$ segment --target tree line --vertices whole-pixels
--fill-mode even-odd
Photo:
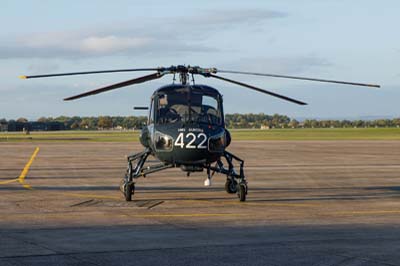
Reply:
[[[274,114],[270,115],[262,113],[258,114],[235,114],[225,114],[225,122],[227,127],[240,129],[251,128],[260,128],[264,129],[281,128],[332,128],[355,127],[359,128],[366,127],[400,127],[400,118],[388,119],[364,120],[326,120],[308,119],[301,121],[289,117],[285,115]],[[49,117],[42,117],[34,121],[29,121],[25,118],[20,118],[13,120],[0,119],[0,125],[8,125],[8,131],[19,131],[23,129],[36,130],[90,130],[113,129],[141,129],[147,120],[146,116],[113,116],[83,117],[75,116],[71,117],[65,116],[60,116],[55,118]]]
[[[328,119],[324,120],[308,119],[301,121],[289,117],[285,115],[273,114],[275,115],[259,114],[226,114],[225,119],[228,128],[304,128],[347,128],[354,127],[352,128],[373,127],[400,127],[400,118],[388,119],[364,120],[338,120]]]
[[[113,129],[140,129],[147,122],[147,117],[143,116],[110,116],[88,117],[83,117],[75,116],[71,117],[65,116],[60,116],[55,118],[49,117],[42,117],[34,121],[28,121],[28,119],[22,117],[15,120],[0,119],[0,123],[7,124],[10,131],[20,131],[24,129],[33,130],[90,130]]]

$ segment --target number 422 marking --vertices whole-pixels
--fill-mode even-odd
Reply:
[[[187,133],[185,137],[184,136],[184,132],[180,133],[175,141],[174,145],[177,146],[181,147],[179,148],[196,149],[207,149],[207,147],[205,144],[207,141],[207,135],[203,133],[199,133],[197,136],[193,133]],[[197,138],[201,139],[200,140],[200,142],[197,146],[193,145]],[[189,143],[188,141],[185,147],[184,138],[189,139]]]

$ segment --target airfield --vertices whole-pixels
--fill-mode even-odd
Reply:
[[[225,176],[215,175],[211,188],[202,186],[206,173],[194,173],[189,177],[177,168],[163,171],[138,180],[133,202],[126,202],[119,190],[119,183],[125,172],[127,154],[143,149],[135,139],[125,141],[91,141],[80,137],[70,140],[60,137],[55,142],[47,138],[29,141],[0,141],[0,265],[400,265],[400,134],[397,128],[394,139],[332,140],[234,140],[228,150],[245,160],[245,172],[250,187],[246,203],[239,202],[237,196],[224,192]]]

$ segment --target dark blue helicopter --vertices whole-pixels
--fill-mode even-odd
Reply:
[[[180,83],[163,86],[155,91],[152,96],[149,108],[138,108],[142,109],[149,109],[148,124],[141,130],[140,141],[144,148],[142,152],[129,155],[127,172],[121,183],[121,189],[127,201],[131,201],[135,188],[135,183],[138,178],[169,168],[179,167],[188,174],[206,169],[207,173],[206,185],[210,185],[212,176],[217,172],[227,176],[225,187],[227,193],[236,193],[241,201],[245,201],[248,190],[247,182],[244,172],[244,161],[226,150],[231,142],[231,136],[225,125],[223,107],[223,97],[216,89],[209,86],[195,84],[193,75],[199,75],[220,80],[238,85],[291,102],[301,105],[307,105],[304,102],[237,81],[216,75],[218,73],[241,74],[314,81],[372,87],[380,87],[379,85],[331,80],[281,75],[224,70],[218,70],[214,68],[206,68],[178,65],[178,66],[150,68],[109,70],[52,74],[29,76],[21,76],[21,78],[35,78],[104,73],[146,71],[156,71],[151,74],[121,82],[63,99],[68,101],[104,92],[123,87],[158,79],[168,74],[179,75]],[[150,155],[159,159],[160,163],[145,166],[145,162]],[[235,171],[234,162],[239,163],[239,172]]]

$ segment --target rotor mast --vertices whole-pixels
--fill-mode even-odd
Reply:
[[[188,68],[182,65],[178,65],[177,67],[177,71],[179,74],[180,81],[182,85],[186,85],[188,84],[189,76]]]

